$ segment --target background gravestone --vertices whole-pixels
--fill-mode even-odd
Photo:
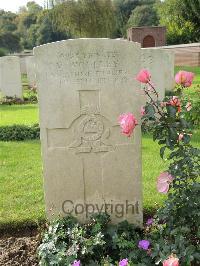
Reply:
[[[39,92],[40,118],[42,153],[44,168],[44,181],[46,208],[48,216],[60,214],[64,215],[72,210],[73,215],[78,214],[78,219],[84,222],[87,218],[86,207],[90,212],[107,209],[111,216],[114,223],[125,219],[138,224],[142,224],[142,195],[141,172],[141,138],[140,125],[135,129],[134,136],[129,138],[121,135],[117,117],[123,112],[133,112],[140,123],[140,91],[138,87],[138,83],[134,78],[140,69],[141,53],[140,45],[132,42],[106,39],[76,39],[47,44],[35,48],[34,52],[36,68],[37,84]]]
[[[27,77],[29,86],[33,88],[36,87],[36,78],[35,69],[34,56],[28,56],[27,58],[26,56],[26,61]]]
[[[158,92],[160,101],[161,99],[162,101],[165,95],[166,91],[172,91],[174,87],[174,53],[169,51],[161,50],[163,49],[151,48],[144,48],[146,49],[142,49],[142,68],[148,69],[149,70],[151,74],[151,78],[152,82],[155,86],[155,87]]]
[[[22,86],[21,82],[20,63],[19,58],[16,56],[5,56],[0,58],[0,90],[3,96],[9,96],[21,98],[22,96]]]

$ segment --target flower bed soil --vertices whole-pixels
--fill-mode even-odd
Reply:
[[[0,234],[0,266],[34,266],[38,265],[38,259],[37,261],[36,251],[40,241],[40,235],[37,230],[26,229],[26,230],[15,232]]]

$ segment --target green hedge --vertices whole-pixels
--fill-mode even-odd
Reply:
[[[39,139],[40,133],[40,129],[38,124],[33,124],[35,125],[26,126],[28,125],[20,125],[2,126],[0,128],[0,141],[19,141],[28,140]]]

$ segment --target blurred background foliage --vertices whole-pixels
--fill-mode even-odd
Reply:
[[[35,46],[46,43],[71,38],[87,37],[90,38],[100,37],[117,38],[126,38],[126,33],[127,29],[133,26],[150,26],[165,25],[167,28],[167,44],[174,44],[194,42],[200,41],[200,0],[166,0],[162,1],[158,0],[47,0],[44,8],[33,1],[28,2],[26,6],[20,7],[17,13],[7,12],[0,9],[0,56],[9,53],[18,52],[25,49],[31,49]]]

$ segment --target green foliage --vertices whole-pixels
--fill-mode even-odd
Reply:
[[[27,3],[27,5],[20,8],[18,14],[7,12],[0,10],[0,47],[6,48],[10,52],[15,52],[24,49],[31,49],[35,46],[49,42],[57,41],[70,38],[85,37],[93,38],[96,37],[107,37],[112,38],[121,37],[125,37],[127,28],[133,26],[158,25],[159,23],[167,26],[167,40],[169,44],[195,42],[200,40],[199,19],[199,3],[195,0],[167,0],[163,1],[157,0],[67,0],[50,0],[46,2],[46,10],[33,1]]]
[[[31,90],[27,91],[24,97],[23,98],[23,99],[15,97],[10,96],[6,96],[0,99],[0,104],[4,105],[8,105],[19,104],[19,105],[24,104],[33,103],[33,104],[38,102],[36,93],[33,91],[29,91]]]
[[[8,52],[7,51],[5,48],[0,48],[0,57],[5,56],[6,56]]]
[[[181,43],[198,42],[200,39],[200,34],[198,20],[199,22],[199,17],[198,12],[199,8],[199,4],[195,5],[194,2],[199,2],[195,0],[193,1],[183,0],[166,0],[157,4],[157,8],[160,19],[160,24],[167,26],[167,40],[168,44],[176,44]],[[190,8],[192,4],[192,9]]]
[[[158,24],[158,18],[156,10],[153,5],[147,4],[149,5],[144,5],[138,6],[133,10],[131,15],[127,23],[127,28],[129,28],[135,26],[157,26]]]
[[[187,266],[192,262],[197,266],[200,261],[200,251],[199,240],[200,234],[199,230],[200,226],[200,213],[199,209],[200,203],[199,195],[200,191],[200,184],[192,184],[188,185],[185,189],[179,190],[175,193],[170,193],[167,200],[162,208],[158,211],[156,220],[149,236],[152,240],[153,245],[154,247],[153,251],[152,256],[156,260],[164,259],[170,254],[176,254],[177,257],[180,258],[180,265]]]
[[[73,37],[112,37],[113,33],[115,29],[115,17],[113,5],[111,0],[80,0],[76,1],[72,0],[71,1],[67,1],[60,5],[56,5],[52,12],[52,18],[53,24],[58,28],[56,29],[65,32],[70,32]]]
[[[187,118],[189,112],[186,107],[187,101],[183,93],[187,89],[180,85],[177,85],[174,92],[175,96],[166,96],[162,103],[158,100],[158,96],[154,87],[149,83],[153,90],[154,98],[145,86],[144,90],[150,100],[145,107],[145,114],[143,117],[144,121],[148,121],[152,127],[154,141],[157,141],[160,146],[160,154],[161,158],[166,158],[169,163],[169,168],[165,171],[172,175],[173,179],[168,197],[163,206],[158,210],[156,223],[150,232],[149,236],[152,240],[152,257],[157,261],[162,261],[172,254],[176,254],[183,266],[188,266],[192,262],[196,263],[200,261],[199,250],[200,206],[200,200],[197,198],[200,191],[200,185],[199,181],[200,173],[200,150],[191,146],[191,134],[190,125]]]
[[[28,140],[39,139],[40,133],[39,125],[37,124],[35,124],[30,126],[26,125],[20,125],[4,126],[0,126],[0,141],[19,141]]]
[[[39,26],[38,22],[38,18],[43,11],[42,12],[42,7],[41,7],[33,1],[27,3],[26,7],[21,8],[18,17],[17,28],[17,32],[20,37],[23,48],[28,49],[32,49],[36,44],[37,34],[37,30]]]
[[[16,34],[9,32],[4,32],[6,33],[1,33],[0,36],[0,47],[1,47],[8,50],[10,52],[19,52],[21,49],[20,40],[19,36],[16,35]]]
[[[17,15],[11,12],[7,12],[3,10],[0,10],[0,34],[7,32],[14,32],[17,28],[16,22],[15,22]]]
[[[35,29],[34,28],[30,28],[29,32],[33,30],[35,35],[35,44],[38,45],[45,44],[45,43],[57,41],[70,38],[72,36],[66,31],[68,30],[61,31],[54,26],[53,23],[53,19],[52,12],[54,11],[43,11],[38,18],[37,25]]]
[[[126,0],[128,1],[122,0],[114,0],[114,3],[116,15],[116,35],[117,37],[121,37],[126,36],[126,25],[133,9],[142,1],[138,0]]]
[[[115,36],[118,37],[125,37],[127,28],[133,26],[132,22],[132,18],[135,8],[136,10],[136,15],[138,12],[137,13],[138,8],[140,11],[140,6],[148,6],[152,7],[156,0],[114,0],[113,3],[114,3],[116,20],[116,27]],[[145,19],[147,19],[147,16],[145,16]],[[149,13],[150,14],[154,13],[153,12]],[[138,24],[138,20],[137,18],[137,22]],[[135,19],[134,22],[135,24]],[[128,21],[128,25],[127,23]]]
[[[50,224],[46,233],[44,234],[42,242],[38,249],[38,254],[40,261],[40,265],[71,265],[76,259],[81,261],[81,265],[104,265],[105,261],[111,263],[115,263],[123,258],[128,258],[131,266],[135,262],[139,263],[133,265],[154,265],[151,260],[150,256],[145,251],[138,248],[138,242],[143,236],[143,231],[131,224],[125,221],[116,225],[110,225],[110,217],[106,213],[102,213],[91,216],[90,220],[84,224],[80,224],[74,217],[67,217],[59,219]]]
[[[196,90],[190,97],[186,96],[184,97],[184,101],[185,105],[189,102],[190,102],[192,107],[190,111],[185,113],[185,118],[189,124],[195,128],[199,128],[200,126],[200,91],[198,90]]]
[[[186,18],[186,20],[191,22],[194,26],[194,31],[195,29],[194,35],[196,35],[196,41],[199,41],[200,39],[200,26],[199,28],[200,22],[200,15],[199,17],[200,11],[200,2],[197,0],[184,0],[182,4],[183,4],[183,7],[181,11],[182,12],[181,15]]]

